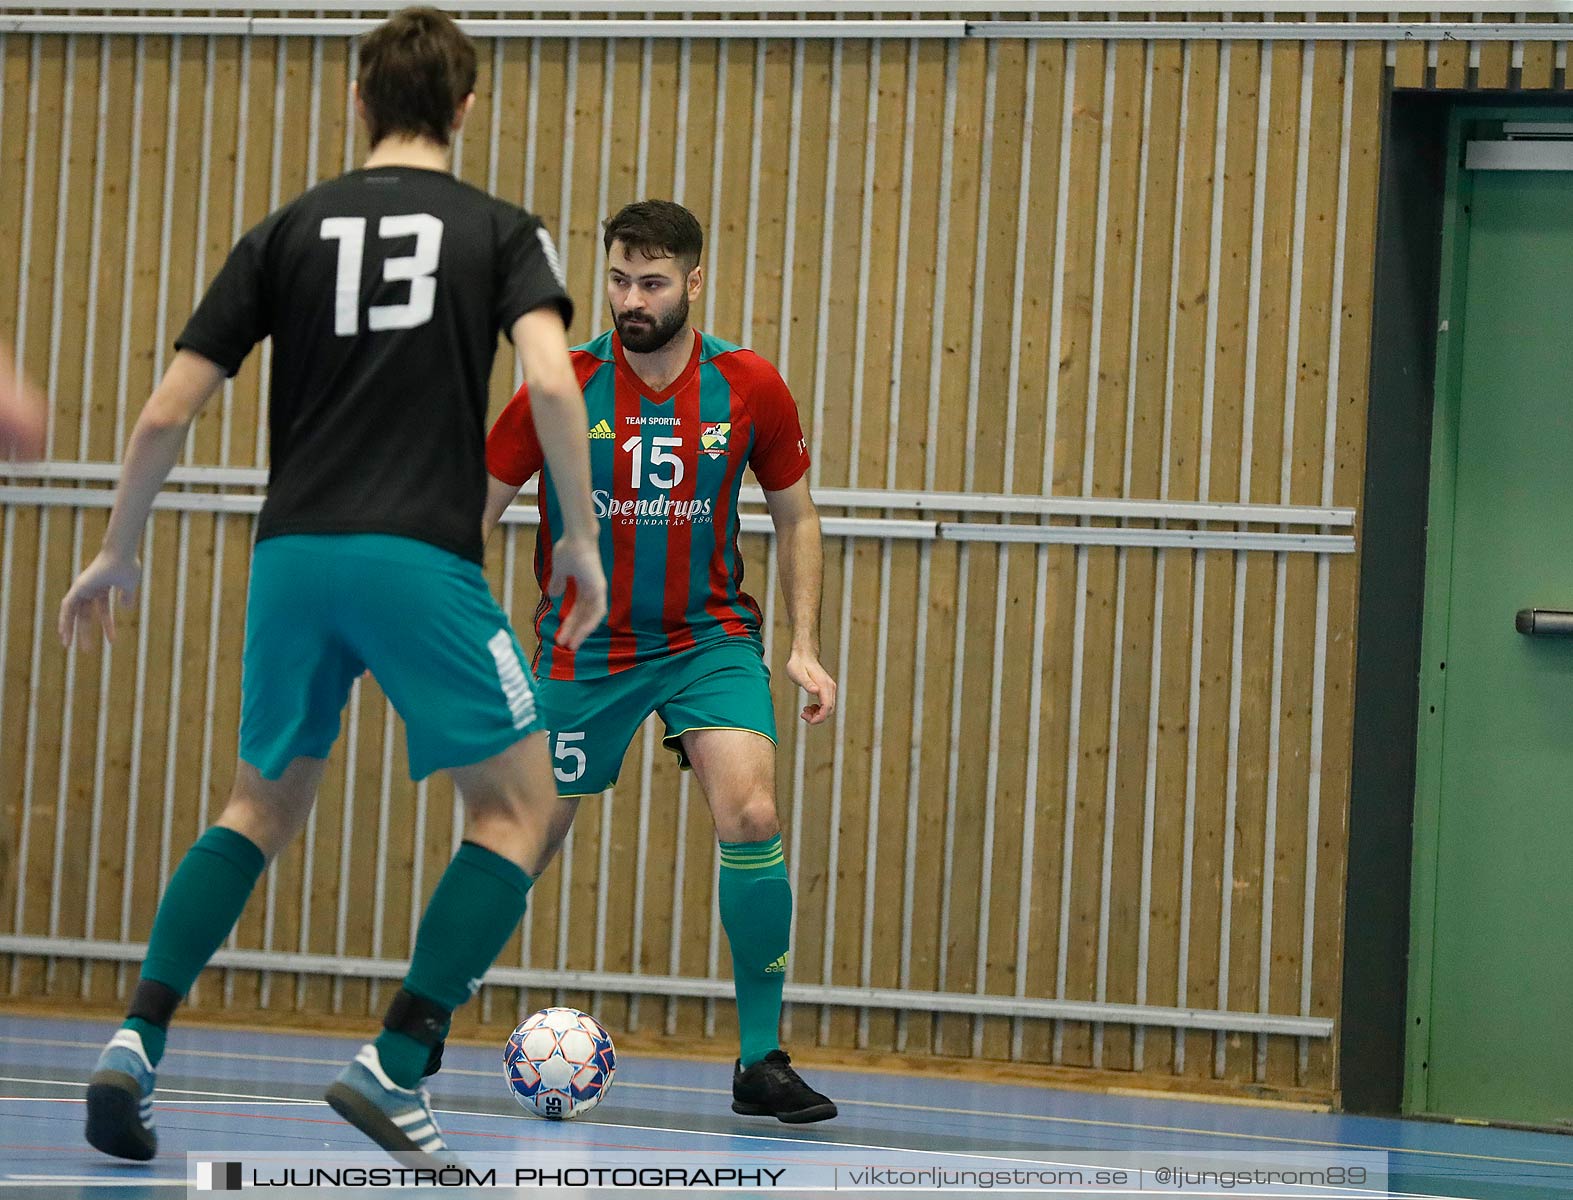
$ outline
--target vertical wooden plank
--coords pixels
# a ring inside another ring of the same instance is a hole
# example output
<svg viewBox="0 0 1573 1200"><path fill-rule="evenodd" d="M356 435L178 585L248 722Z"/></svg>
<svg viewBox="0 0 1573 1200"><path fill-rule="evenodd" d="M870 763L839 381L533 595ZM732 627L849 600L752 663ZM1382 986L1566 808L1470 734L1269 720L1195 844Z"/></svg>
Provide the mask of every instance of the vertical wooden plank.
<svg viewBox="0 0 1573 1200"><path fill-rule="evenodd" d="M610 171L605 212L599 214L595 229L596 235L600 234L600 222L626 204L643 197L636 188L638 159L640 155L638 113L642 67L640 42L619 43L614 72L613 95L616 99L612 124Z"/></svg>
<svg viewBox="0 0 1573 1200"><path fill-rule="evenodd" d="M80 332L85 328L90 301L88 271L90 259L99 75L99 45L96 37L72 37L66 53L71 69L71 126L64 129L65 113L60 111L61 134L70 141L62 173L46 182L52 192L63 182L54 225L35 229L35 248L53 260L59 235L62 271L51 297L51 327L55 327L54 312L59 312L58 349L52 369L39 361L34 368L48 386L51 373L55 382L50 396L54 430L53 456L70 459L80 456L79 433L83 415L83 360L80 350ZM71 522L68 514L61 514L61 535Z"/></svg>
<svg viewBox="0 0 1573 1200"><path fill-rule="evenodd" d="M940 133L944 113L946 45L926 39L909 45L908 62L917 76L916 108L908 118L918 123L919 134L914 141L908 261L900 265L898 286L906 288L903 377L910 384L910 397L903 396L903 418L898 433L896 487L904 491L923 488L926 444L922 402L931 368L929 356L932 315L936 297L938 208L948 200L938 195L943 137Z"/></svg>
<svg viewBox="0 0 1573 1200"><path fill-rule="evenodd" d="M903 277L908 291L905 315L903 379L911 382L898 441L896 473L899 487L922 488L928 467L926 398L931 381L943 367L931 354L936 313L948 302L949 283L941 293L938 267L943 256L948 264L948 241L941 243L943 214L949 210L950 197L941 193L945 161L953 134L945 130L949 46L924 41L908 50L918 77L914 116L921 128L939 131L936 137L915 139L909 253ZM949 675L935 673L939 656L949 654L949 642L932 596L922 611L920 573L932 567L940 548L913 547L912 572L910 626L915 631L912 658L913 679L921 666L926 680L924 693L913 697L915 712L890 735L909 742L908 769L919 772L917 812L912 812L910 787L902 801L913 824L902 850L902 920L909 929L907 975L912 987L936 987L940 901L933 849L943 834L945 705L935 701ZM908 1014L897 1021L895 1048L927 1044L932 1022L919 1014ZM921 713L924 731L918 745L910 746L913 723ZM905 900L910 877L912 898L910 909ZM913 862L906 861L907 846L914 847ZM892 613L903 611L893 602Z"/></svg>
<svg viewBox="0 0 1573 1200"><path fill-rule="evenodd" d="M1268 504L1279 502L1289 323L1297 320L1292 283L1297 180L1299 170L1298 131L1301 114L1302 49L1298 46L1275 48L1270 140L1264 204L1259 343L1255 381L1258 397L1250 494L1241 498ZM1242 840L1240 849L1252 886L1246 920L1236 920L1233 952L1239 967L1230 983L1229 1006L1245 1011L1257 1007L1256 981L1258 977L1266 805L1276 803L1280 823L1285 805L1282 786L1270 794L1268 761L1272 753L1270 714L1274 700L1272 686L1276 576L1272 556L1246 555L1248 575L1244 641L1251 682L1245 712L1252 715L1242 737L1242 765L1249 763L1255 821L1251 837ZM1248 1069L1238 1047L1231 1052L1231 1068L1242 1078ZM1274 979L1284 973L1275 965Z"/></svg>
<svg viewBox="0 0 1573 1200"><path fill-rule="evenodd" d="M240 157L236 123L239 119L242 40L237 37L205 39L204 55L211 54L213 67L211 85L204 68L200 86L212 86L210 125L204 130L204 152L207 156L207 221L200 230L201 244L193 250L185 312L171 318L182 320L193 310L222 266L232 246L236 221L234 179ZM195 427L192 461L205 465L220 465L224 458L224 399L218 397ZM208 594L191 593L199 605L207 606Z"/></svg>
<svg viewBox="0 0 1573 1200"><path fill-rule="evenodd" d="M1190 71L1185 102L1189 119L1182 131L1186 168L1182 189L1177 276L1174 280L1173 363L1168 386L1172 389L1161 489L1167 497L1177 499L1196 495L1197 471L1193 429L1199 426L1204 362L1205 303L1208 284L1208 255L1218 82L1218 51L1216 46L1189 46ZM1160 734L1160 795L1185 796L1188 775L1189 701L1193 576L1198 556L1172 552L1165 557L1164 661L1174 666L1164 674L1162 708L1166 716ZM1159 842L1173 860L1175 883L1171 921L1154 929L1155 964L1173 954L1176 972L1189 969L1189 949L1183 953L1196 921L1188 915L1188 889L1202 873L1195 865L1195 818L1181 819L1180 805L1169 805L1164 814L1176 819ZM1193 1003L1189 988L1176 992L1174 975L1166 977L1155 991L1154 1003ZM1157 1034L1158 1045L1171 1036L1180 1042L1184 1035ZM1184 861L1188 845L1192 861Z"/></svg>
<svg viewBox="0 0 1573 1200"><path fill-rule="evenodd" d="M84 331L90 306L93 205L100 66L99 41L95 38L74 38L69 45L71 104L69 130L62 112L62 127L70 142L56 186L63 185L57 224L50 237L50 254L60 261L61 273L52 302L52 325L58 333L44 381L53 395L54 455L60 458L81 458L84 411L87 407L85 364L80 338L72 339L67 331ZM55 787L43 795L48 821L46 879L60 881L38 891L45 908L45 931L54 936L75 934L85 919L84 890L66 884L67 874L87 842L92 825L91 780L80 770L81 749L92 745L92 715L87 707L96 698L97 656L59 650L51 619L45 621L40 643L41 652L60 661L64 671L61 712L53 717ZM43 615L52 615L54 587L66 587L81 562L81 515L60 511L54 514L55 538L69 548L61 575L46 595ZM58 997L79 992L81 964L67 960L52 963L45 974L45 991Z"/></svg>
<svg viewBox="0 0 1573 1200"><path fill-rule="evenodd" d="M820 209L813 230L798 228L799 245L810 255L821 255L811 291L794 296L793 310L804 312L805 330L813 328L812 352L791 348L810 450L816 460L809 480L842 487L851 474L846 404L853 365L853 323L856 316L859 231L871 53L867 42L835 42L826 46L823 132L826 154L803 154L804 181L815 181ZM837 813L837 779L845 780L845 727L848 699L843 693L836 725L819 736L795 729L794 772L802 762L802 806L798 821L799 853L794 980L833 983L849 966L839 918L846 853ZM826 551L820 643L822 656L833 676L843 672L840 657L844 624L857 616L842 609L843 580L855 547L833 541ZM830 1010L807 1010L801 1016L816 1023L814 1033L799 1033L798 1019L793 1018L793 1038L827 1038ZM805 152L816 134L805 128Z"/></svg>
<svg viewBox="0 0 1573 1200"><path fill-rule="evenodd" d="M1054 42L1033 47L1039 61L1033 191L1041 206L1043 239L1038 258L1044 283L1033 290L1038 301L1027 309L1035 338L1023 344L1034 351L1024 358L1018 423L1021 490L1041 492L1044 476L1052 478L1051 387L1063 363L1064 347L1054 358L1056 312L1052 281L1061 277L1072 258L1071 229L1056 229L1060 192L1067 191L1067 214L1072 180L1066 132L1074 126L1075 93L1066 94L1071 74L1084 71L1075 43ZM1061 651L1067 587L1063 569L1066 551L1034 550L1034 637L1039 602L1045 607L1043 640L1047 648L1040 667L1029 659L1030 692L1038 697L1038 761L1030 762L1024 805L1032 804L1035 818L1031 868L1033 883L1027 911L1020 919L1027 923L1026 995L1053 996L1056 984L1065 779L1068 750L1068 730L1062 693L1068 685L1068 659ZM1021 1043L1021 1056L1031 1061L1049 1061L1053 1026L1047 1022L1028 1022L1013 1043ZM1029 699L1027 721L1034 719Z"/></svg>
<svg viewBox="0 0 1573 1200"><path fill-rule="evenodd" d="M96 106L101 95L104 110L102 122L95 112L91 134L102 143L102 161L96 164L102 180L97 229L97 272L88 282L96 315L91 346L84 348L91 354L92 370L82 383L87 410L85 444L77 446L73 430L73 453L86 460L105 461L120 457L114 434L119 299L126 242L126 210L128 183L133 39L106 37L91 52L96 61L103 55L102 76L92 102ZM84 547L90 550L97 547L101 531L94 537L84 536Z"/></svg>
<svg viewBox="0 0 1573 1200"><path fill-rule="evenodd" d="M6 212L20 215L28 149L26 142L31 38L9 34L5 39L3 56L0 60L0 87L3 91L0 107L0 200ZM21 235L21 220L13 219L0 224L0 320L8 331L16 328Z"/></svg>
<svg viewBox="0 0 1573 1200"><path fill-rule="evenodd" d="M981 803L975 803L969 818L980 825L982 866L990 878L980 898L974 988L988 993L1011 994L1015 991L1017 916L1021 886L1021 838L1024 831L1026 706L1016 698L1025 694L1031 659L1008 652L1008 646L1032 644L1034 553L1024 548L1000 547L989 565L987 599L980 593L970 599L988 641L976 647L986 675L976 699L988 722L979 748L985 763ZM1044 198L1020 194L1024 172L1030 183L1031 166L1024 122L1029 62L1033 62L1034 105L1038 81L1031 43L994 46L995 101L986 252L990 302L984 305L979 398L970 438L977 488L988 491L1014 491L1019 470L1008 422L1013 382L1019 397L1019 365L1008 361L1021 305L1016 286L1016 267L1032 211ZM1012 1025L1007 1019L975 1019L970 1043L957 1047L964 1053L1002 1059L1010 1057ZM991 776L986 758L998 759Z"/></svg>
<svg viewBox="0 0 1573 1200"><path fill-rule="evenodd" d="M1067 592L1059 606L1065 638L1052 644L1069 665L1066 717L1071 744L1063 804L1073 833L1062 842L1061 885L1070 876L1058 950L1065 955L1065 999L1091 999L1096 997L1105 806L1104 798L1109 749L1109 676L1112 668L1114 553L1103 549L1077 548L1065 554ZM1116 464L1123 449L1123 406L1119 421L1111 420L1104 390L1107 360L1102 358L1107 292L1101 308L1096 304L1099 265L1107 273L1107 256L1100 257L1100 204L1123 204L1102 187L1103 151L1115 114L1105 111L1106 71L1114 46L1084 43L1077 49L1076 116L1072 124L1071 193L1078 212L1068 237L1056 427L1054 493L1081 496L1096 486L1101 451L1111 442ZM1068 1021L1056 1028L1055 1057L1070 1065L1092 1065L1094 1055L1092 1026Z"/></svg>
<svg viewBox="0 0 1573 1200"><path fill-rule="evenodd" d="M1326 370L1330 352L1332 276L1336 224L1343 94L1343 46L1321 42L1315 46L1307 220L1304 257L1300 379L1291 480L1291 500L1297 503L1304 497L1320 498L1328 384ZM1298 973L1288 965L1297 961L1307 858L1305 804L1310 766L1311 687L1314 664L1316 596L1316 564L1310 556L1292 556L1287 564L1286 578L1282 719L1279 743L1280 778L1277 841L1278 848L1272 948L1275 960L1283 959L1268 998L1284 997L1274 1011L1292 1011L1298 994ZM1267 1079L1294 1079L1297 1051L1287 1039L1274 1039L1265 1065Z"/></svg>
<svg viewBox="0 0 1573 1200"><path fill-rule="evenodd" d="M1466 40L1448 40L1438 46L1435 73L1435 88L1443 90L1454 90L1466 88L1468 81L1469 60L1472 43Z"/></svg>
<svg viewBox="0 0 1573 1200"><path fill-rule="evenodd" d="M1133 592L1140 612L1141 588L1132 586L1130 563L1152 562L1150 556L1121 550L1104 554L1115 574L1110 583L1108 640L1098 652L1103 657L1119 647L1119 666L1108 663L1109 684L1119 683L1119 706L1115 708L1109 688L1100 697L1110 715L1110 734L1101 772L1105 807L1109 807L1109 774L1114 773L1112 806L1105 814L1106 853L1100 846L1100 912L1103 874L1109 877L1109 913L1106 921L1100 916L1100 945L1105 946L1101 991L1104 999L1129 1002L1134 996L1142 818L1149 647L1141 619L1132 615ZM1135 280L1143 140L1146 136L1143 108L1148 49L1145 43L1130 42L1117 45L1109 133L1108 211L1105 247L1098 432L1092 474L1092 494L1117 497L1125 494L1125 463L1134 453L1127 428L1132 328L1138 318ZM1106 1067L1129 1069L1132 1059L1132 1031L1126 1027L1105 1027L1102 1047L1095 1046L1095 1061Z"/></svg>
<svg viewBox="0 0 1573 1200"><path fill-rule="evenodd" d="M752 264L747 260L749 178L755 63L754 44L738 39L721 40L716 55L725 61L724 124L697 131L696 140L711 158L712 171L719 153L720 189L717 194L713 176L706 191L696 190L697 179L689 179L690 208L700 219L707 236L710 284L703 312L717 334L730 341L741 335L744 290ZM711 208L711 200L719 195L720 208Z"/></svg>
<svg viewBox="0 0 1573 1200"><path fill-rule="evenodd" d="M482 145L484 165L480 187L508 202L527 208L524 197L533 190L524 179L528 122L531 118L527 78L532 44L515 39L489 40L480 47L487 74L477 82L477 106L485 105L487 133ZM512 397L520 370L513 346L506 336L498 335L488 389L487 429ZM501 556L494 556L488 564L488 577L495 593L502 587ZM493 997L490 990L482 1000L489 1012ZM501 536L491 544L501 544Z"/></svg>
<svg viewBox="0 0 1573 1200"><path fill-rule="evenodd" d="M563 236L558 238L570 295L579 299L582 306L575 323L575 341L587 340L606 324L605 312L599 312L602 287L596 268L601 221L606 214L599 212L600 109L608 43L587 41L570 43L568 53L577 55L577 88L564 102L572 105L572 157L558 162L558 171L571 171L570 210L557 216L566 223ZM537 189L544 196L559 194L559 188L551 185Z"/></svg>
<svg viewBox="0 0 1573 1200"><path fill-rule="evenodd" d="M258 224L270 211L271 148L275 121L286 119L274 110L274 84L277 56L284 50L281 39L249 39L243 50L251 57L244 104L245 124L242 128L238 108L232 136L237 144L243 139L246 146L241 218L231 226L231 239ZM231 416L231 462L252 465L258 425L264 408L261 387L263 353L260 349L249 356L234 380Z"/></svg>
<svg viewBox="0 0 1573 1200"><path fill-rule="evenodd" d="M1552 88L1555 76L1555 43L1543 41L1531 41L1523 43L1523 55L1519 86L1525 90L1539 90ZM1558 20L1554 14L1533 13L1526 16L1527 22L1545 22Z"/></svg>
<svg viewBox="0 0 1573 1200"><path fill-rule="evenodd" d="M565 166L563 158L566 129L563 95L566 89L568 49L565 42L553 38L538 42L538 64L533 56L526 67L519 94L528 86L536 94L535 135L533 143L521 144L520 152L528 164L533 158L534 174L526 178L523 185L534 202L526 206L539 215L555 240L566 242L559 235L562 214L559 210L560 183ZM505 128L513 129L517 122L505 122ZM582 317L576 320L575 329L579 328Z"/></svg>
<svg viewBox="0 0 1573 1200"><path fill-rule="evenodd" d="M1400 88L1421 88L1426 86L1426 79L1429 44L1416 41L1405 41L1397 44L1393 72L1393 86ZM1422 12L1389 13L1388 21L1406 23L1425 23L1431 19L1430 14Z"/></svg>
<svg viewBox="0 0 1573 1200"><path fill-rule="evenodd" d="M1263 372L1262 361L1281 361L1281 337L1293 219L1300 62L1296 47L1273 48L1267 115L1265 179L1255 179L1261 91L1238 95L1235 116L1249 119L1252 128L1237 127L1233 136L1251 157L1252 188L1263 188L1260 216L1250 200L1241 224L1261 223L1262 261L1252 262L1250 243L1235 252L1245 261L1258 292L1259 316L1252 329L1251 312L1242 308L1238 336L1249 348L1254 333L1256 361L1240 360L1238 376L1231 367L1228 394L1221 405L1229 414L1228 452L1220 463L1220 447L1214 450L1214 495L1250 498L1276 480L1273 438L1264 436L1282 399L1282 375ZM1234 555L1217 559L1222 569L1207 581L1221 595L1233 591L1227 636L1238 641L1238 653L1220 647L1234 693L1229 697L1227 777L1218 781L1227 798L1232 779L1234 812L1225 807L1219 839L1224 844L1230 868L1215 884L1220 911L1226 903L1230 914L1227 987L1213 991L1212 1004L1235 1008L1255 977L1268 747L1269 679L1272 659L1271 572L1259 555ZM1233 393L1251 386L1249 395Z"/></svg>
<svg viewBox="0 0 1573 1200"><path fill-rule="evenodd" d="M1511 76L1513 43L1508 42L1478 42L1479 65L1477 69L1476 84L1481 89L1495 90L1508 88Z"/></svg>
<svg viewBox="0 0 1573 1200"><path fill-rule="evenodd" d="M947 891L942 899L939 987L945 991L971 991L974 985L982 824L975 817L984 782L984 764L969 750L986 736L986 706L970 707L971 700L988 692L978 680L989 664L990 639L980 635L974 615L989 612L993 594L972 589L973 582L992 587L992 576L981 563L993 561L993 548L985 553L934 554L935 569L931 574L931 602L942 597L951 615L930 621L930 650L939 642L955 657L948 669L929 668L937 696L946 697L930 730L943 749L934 781L949 781L954 764L955 785L945 795L944 829L951 842L943 848L953 874L937 881ZM940 398L941 429L945 432L929 450L936 465L935 488L962 491L973 476L966 463L972 449L955 432L967 428L966 415L975 400L971 379L972 311L977 279L977 225L980 209L985 88L986 46L961 44L958 53L952 187L949 208L949 270L943 329L946 358ZM971 1020L958 1015L938 1018L934 1051L959 1055L971 1043ZM953 713L946 684L959 672L962 677L962 695L969 700ZM966 613L958 610L962 587L970 591Z"/></svg>
<svg viewBox="0 0 1573 1200"><path fill-rule="evenodd" d="M879 728L903 719L910 727L910 711L890 687L888 665L880 663L880 594L887 547L874 539L858 539L844 550L856 558L856 585L852 593L853 643L841 693L852 705L846 711L846 770L843 780L843 883L839 944L848 982L861 984L863 962L895 982L899 927L882 939L873 931L871 945L863 945L863 927L878 931L880 904L872 914L864 911L870 839L874 842L875 879L904 844L905 756ZM858 302L863 328L850 365L863 370L850 403L859 406L857 427L849 433L849 458L855 457L855 480L859 486L882 486L887 476L890 437L888 391L892 376L899 264L897 260L898 208L888 200L891 180L899 190L904 160L906 80L904 46L891 40L870 44L870 54L878 50L878 71L869 76L863 92L863 114L876 102L873 140L856 172L860 193L847 225L856 233L860 284ZM888 1042L894 1032L894 1019L884 1014L863 1022L852 1008L832 1016L836 1045L862 1045L875 1038ZM877 821L867 802L877 784L880 799ZM886 670L884 696L876 696L876 676Z"/></svg>
<svg viewBox="0 0 1573 1200"><path fill-rule="evenodd" d="M781 341L780 319L784 271L794 270L796 264L784 262L788 175L788 156L779 140L796 134L791 128L792 43L779 41L766 43L761 127L751 130L751 139L760 142L758 193L758 210L755 216L755 253L748 266L753 282L752 324L737 331L739 338L773 361ZM656 154L651 157L657 164L663 156Z"/></svg>
<svg viewBox="0 0 1573 1200"><path fill-rule="evenodd" d="M476 38L475 42L477 69L475 88L476 100L460 131L453 139L455 173L460 180L486 192L490 162L489 150L492 131L492 98L496 83L493 77L493 44L490 39ZM341 170L342 118L343 107L335 90L335 75L343 69L343 62L335 52L338 47L336 40L328 43L324 57L322 126L323 168L320 178L330 178ZM332 65L337 60L337 72Z"/></svg>
<svg viewBox="0 0 1573 1200"><path fill-rule="evenodd" d="M1053 263L1058 186L1061 85L1044 50L1062 60L1063 47L1028 42L1017 55L1001 47L1000 130L1005 136L997 141L991 214L1010 240L1022 269L1023 286L1018 296L1014 277L1006 286L1013 295L1012 319L1019 327L994 333L990 340L1020 344L1013 389L1010 371L1000 392L1001 401L980 415L979 429L995 425L1007 441L1001 471L1003 491L1032 494L1040 490L1045 455L1049 287L1025 284L1028 279L1044 280L1044 265ZM1026 939L1028 973L1051 959L1047 944L1032 945L1030 924L1034 901L1040 903L1050 879L1033 845L1031 863L1024 862L1029 803L1033 805L1033 843L1045 796L1033 794L1028 780L1038 767L1030 758L1032 656L1017 649L1032 646L1037 614L1037 551L1023 547L1007 551L1005 629L996 631L1005 648L999 689L1001 700L996 823L991 851L994 870L986 989L1008 995L1023 990L1017 949ZM989 1058L1007 1058L1017 1053L1019 1028L1016 1022L986 1021L981 1052ZM1031 112L1026 111L1028 72L1032 82ZM1015 404L1015 424L1011 426L1008 404ZM1030 155L1024 139L1031 129ZM1025 180L1026 195L1015 196Z"/></svg>
<svg viewBox="0 0 1573 1200"><path fill-rule="evenodd" d="M1239 901L1242 858L1237 842L1238 824L1247 818L1230 808L1232 651L1233 617L1231 591L1236 556L1226 553L1208 552L1205 595L1199 613L1204 628L1197 644L1201 664L1192 686L1197 689L1196 790L1195 872L1192 892L1191 993L1197 1003L1217 1003L1223 960L1225 903ZM1201 496L1226 496L1236 491L1239 468L1244 315L1247 283L1241 260L1248 257L1250 190L1235 185L1235 179L1249 175L1257 106L1255 88L1242 92L1239 86L1253 74L1252 57L1239 45L1230 48L1231 71L1224 187L1217 200L1224 207L1223 236L1217 248L1219 291L1212 299L1214 330L1206 350L1212 363L1210 439L1205 414L1198 451L1211 482L1203 482ZM1186 1066L1200 1076L1210 1067L1193 1059Z"/></svg>
<svg viewBox="0 0 1573 1200"><path fill-rule="evenodd" d="M1154 498L1162 493L1169 310L1178 187L1183 50L1177 42L1154 42L1151 49L1151 121L1143 132L1148 156L1141 288L1130 467L1130 495ZM1132 552L1128 557L1127 621L1131 629L1126 654L1146 666L1147 673L1127 680L1127 693L1145 712L1139 728L1130 726L1134 714L1121 719L1142 748L1141 813L1142 843L1133 853L1151 856L1150 875L1145 896L1139 882L1129 885L1137 928L1132 940L1138 962L1132 968L1131 1000L1145 1001L1160 981L1174 978L1173 956L1166 958L1165 914L1172 922L1172 897L1178 886L1177 860L1166 849L1174 844L1172 827L1167 836L1160 836L1175 810L1170 791L1154 788L1149 834L1145 774L1157 774L1163 746L1156 738L1163 692L1153 690L1152 658L1159 655L1159 681L1174 676L1174 659L1162 655L1166 621L1157 619L1160 558L1154 551ZM1132 1068L1154 1071L1164 1070L1163 1056L1150 1053L1158 1034L1138 1029L1133 1036ZM1141 944L1144 915L1147 933L1146 947Z"/></svg>
<svg viewBox="0 0 1573 1200"><path fill-rule="evenodd" d="M679 43L671 38L654 41L651 50L651 68L649 77L650 109L647 119L649 132L648 158L643 196L674 199L676 127L677 122L680 56ZM778 116L787 106L786 97L774 88L767 92L767 103L780 106L776 111ZM790 45L779 42L775 55L790 64ZM784 130L788 127L783 119L771 127ZM783 92L790 79L781 80Z"/></svg>

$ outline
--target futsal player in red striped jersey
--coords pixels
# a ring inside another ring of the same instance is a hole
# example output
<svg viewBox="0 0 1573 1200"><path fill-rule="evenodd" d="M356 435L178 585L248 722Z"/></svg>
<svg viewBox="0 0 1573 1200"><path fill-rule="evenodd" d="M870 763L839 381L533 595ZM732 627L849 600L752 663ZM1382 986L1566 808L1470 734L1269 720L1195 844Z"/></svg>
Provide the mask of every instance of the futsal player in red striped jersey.
<svg viewBox="0 0 1573 1200"><path fill-rule="evenodd" d="M776 369L760 355L693 328L688 313L703 289L702 230L691 212L670 201L649 200L627 206L606 222L607 296L615 328L570 354L587 404L592 484L608 591L608 619L572 651L553 642L568 600L544 594L534 618L538 642L534 662L541 712L549 730L563 812L558 832L565 835L577 799L612 786L636 729L654 712L665 724L664 744L697 776L709 803L720 843L719 906L733 961L740 1039L733 1083L733 1111L799 1124L832 1118L837 1107L801 1080L777 1042L792 904L775 801L775 727L758 605L744 589L737 500L745 469L751 469L767 497L792 633L787 676L812 697L801 719L820 725L834 712L837 685L819 662L818 626L822 572L821 525L806 482L809 459L794 400ZM551 542L561 521L552 472L542 456L527 387L508 406L488 437L488 532L530 477L542 474L535 574L542 583L552 577Z"/></svg>

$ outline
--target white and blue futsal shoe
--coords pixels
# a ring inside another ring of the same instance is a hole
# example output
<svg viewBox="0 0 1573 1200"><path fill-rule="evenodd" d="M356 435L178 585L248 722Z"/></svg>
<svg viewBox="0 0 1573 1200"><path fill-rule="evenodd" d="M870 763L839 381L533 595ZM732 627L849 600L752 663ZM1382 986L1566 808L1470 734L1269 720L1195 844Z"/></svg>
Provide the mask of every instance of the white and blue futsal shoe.
<svg viewBox="0 0 1573 1200"><path fill-rule="evenodd" d="M157 1152L157 1138L153 1122L153 1095L156 1076L139 1034L132 1029L120 1029L111 1039L99 1057L87 1089L85 1133L87 1141L95 1148L109 1155L139 1161L151 1160Z"/></svg>
<svg viewBox="0 0 1573 1200"><path fill-rule="evenodd" d="M422 1166L456 1166L455 1158L448 1152L430 1107L428 1092L423 1089L409 1089L398 1086L385 1074L375 1045L365 1044L326 1092L326 1101L339 1115L385 1149L399 1156L414 1155Z"/></svg>

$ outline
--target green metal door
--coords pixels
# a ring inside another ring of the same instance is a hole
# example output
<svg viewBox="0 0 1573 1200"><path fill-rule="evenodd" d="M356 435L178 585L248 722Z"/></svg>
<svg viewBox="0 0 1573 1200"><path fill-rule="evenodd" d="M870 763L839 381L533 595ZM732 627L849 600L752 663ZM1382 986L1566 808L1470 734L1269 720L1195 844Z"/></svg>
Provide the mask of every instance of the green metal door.
<svg viewBox="0 0 1573 1200"><path fill-rule="evenodd" d="M1427 587L1409 1052L1405 1096L1412 1111L1545 1124L1573 1117L1573 636L1529 636L1515 628L1515 614L1525 609L1573 609L1573 170L1456 170L1444 292Z"/></svg>

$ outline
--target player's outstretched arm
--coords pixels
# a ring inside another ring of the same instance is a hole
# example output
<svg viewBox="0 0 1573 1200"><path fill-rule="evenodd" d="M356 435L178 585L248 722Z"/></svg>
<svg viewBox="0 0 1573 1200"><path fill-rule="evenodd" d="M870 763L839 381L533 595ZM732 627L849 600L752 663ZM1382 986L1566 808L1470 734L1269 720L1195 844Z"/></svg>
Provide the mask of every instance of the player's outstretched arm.
<svg viewBox="0 0 1573 1200"><path fill-rule="evenodd" d="M482 537L483 543L488 540L492 532L500 522L504 513L521 489L521 485L510 484L488 474L488 490L483 521Z"/></svg>
<svg viewBox="0 0 1573 1200"><path fill-rule="evenodd" d="M68 646L79 633L85 636L95 622L112 642L114 630L112 594L118 592L121 603L133 603L140 580L140 566L137 553L153 501L183 449L191 423L225 379L224 369L191 350L180 350L146 404L131 434L103 547L71 587L61 605L58 627L62 643Z"/></svg>
<svg viewBox="0 0 1573 1200"><path fill-rule="evenodd" d="M547 589L550 595L561 595L571 581L575 589L556 638L558 644L574 650L605 617L607 588L600 558L598 528L591 497L587 418L583 397L568 354L566 331L556 308L538 308L518 319L513 328L513 339L530 395L536 433L552 475L565 531L553 549L553 573Z"/></svg>
<svg viewBox="0 0 1573 1200"><path fill-rule="evenodd" d="M805 476L784 490L764 492L775 531L781 583L792 629L791 651L786 670L790 679L815 699L802 709L801 718L810 725L822 724L835 712L838 685L820 663L819 624L822 589L823 557L820 522Z"/></svg>
<svg viewBox="0 0 1573 1200"><path fill-rule="evenodd" d="M17 378L15 365L6 346L0 344L0 458L15 456L22 460L34 459L43 454L46 430L45 404L41 395L25 381Z"/></svg>

